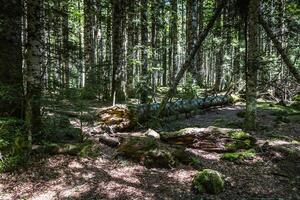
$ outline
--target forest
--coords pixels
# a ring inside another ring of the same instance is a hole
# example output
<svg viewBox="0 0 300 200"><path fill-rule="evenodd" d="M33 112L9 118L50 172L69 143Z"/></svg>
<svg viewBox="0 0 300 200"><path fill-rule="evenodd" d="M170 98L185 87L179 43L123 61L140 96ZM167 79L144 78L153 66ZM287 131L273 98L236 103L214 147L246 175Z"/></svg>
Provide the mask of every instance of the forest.
<svg viewBox="0 0 300 200"><path fill-rule="evenodd" d="M90 0L0 0L0 200L31 199L45 200L90 199L190 200L215 199L300 199L300 0Z"/></svg>

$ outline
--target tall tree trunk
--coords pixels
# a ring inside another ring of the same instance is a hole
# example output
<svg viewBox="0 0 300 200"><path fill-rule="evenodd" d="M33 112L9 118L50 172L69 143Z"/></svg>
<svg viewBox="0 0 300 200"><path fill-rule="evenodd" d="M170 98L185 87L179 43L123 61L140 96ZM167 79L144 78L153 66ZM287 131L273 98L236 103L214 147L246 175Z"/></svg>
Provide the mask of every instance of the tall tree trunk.
<svg viewBox="0 0 300 200"><path fill-rule="evenodd" d="M116 101L121 101L125 100L125 94L123 90L122 81L123 81L124 59L124 33L123 35L124 27L124 7L121 0L113 0L112 3L112 9L113 7L112 14L113 18L112 25L112 35L113 57L113 64L112 85L112 98L118 100Z"/></svg>
<svg viewBox="0 0 300 200"><path fill-rule="evenodd" d="M63 68L63 87L65 88L69 88L70 71L69 66L69 22L68 10L69 4L68 0L64 0L63 2L62 9L63 10L62 15L63 13L62 28L63 46L63 50L62 54L63 58L62 62Z"/></svg>
<svg viewBox="0 0 300 200"><path fill-rule="evenodd" d="M21 34L21 21L22 13L21 0L15 1L9 1L1 0L0 15L0 82L0 89L2 94L0 96L0 116L12 116L16 117L21 118L22 114L22 99L23 94L22 83L22 57Z"/></svg>
<svg viewBox="0 0 300 200"><path fill-rule="evenodd" d="M214 86L214 90L216 91L220 91L222 88L221 89L221 84L223 72L223 67L222 67L224 59L224 51L223 32L223 26L224 22L222 23L223 18L221 18L217 21L216 30L216 37L218 37L219 41L220 41L216 56L216 63L215 68L216 78ZM216 0L216 5L218 6L221 2L220 0Z"/></svg>
<svg viewBox="0 0 300 200"><path fill-rule="evenodd" d="M248 39L249 37L248 44L247 52L248 58L246 68L246 108L245 129L252 130L256 128L256 114L257 82L257 72L259 68L259 50L258 37L259 39L258 30L258 18L259 0L250 0L249 2L248 21L249 19L248 30Z"/></svg>
<svg viewBox="0 0 300 200"><path fill-rule="evenodd" d="M193 0L187 0L186 7L186 42L187 52L186 57L188 58L190 54L191 54L196 42L197 34L197 1ZM201 82L198 72L198 66L196 66L196 61L194 60L190 62L191 67L189 69L194 78L197 82Z"/></svg>
<svg viewBox="0 0 300 200"><path fill-rule="evenodd" d="M177 0L172 0L171 3L171 38L172 56L172 77L171 77L173 81L174 79L178 69L178 57L177 59L178 51L178 27L178 15L177 11L178 9Z"/></svg>
<svg viewBox="0 0 300 200"><path fill-rule="evenodd" d="M199 78L198 79L198 85L203 86L204 82L204 64L203 59L204 61L203 49L201 46L197 54L197 56L196 64L198 71L197 73ZM204 0L198 0L198 35L202 32L204 25L203 7Z"/></svg>
<svg viewBox="0 0 300 200"><path fill-rule="evenodd" d="M41 57L42 53L41 30L41 13L42 5L41 0L27 0L27 22L28 26L27 31L26 58L26 67L25 76L24 80L26 85L25 88L25 99L26 103L25 120L28 136L29 147L31 150L32 139L32 135L36 134L40 132L41 118L40 108L41 88L41 63L42 65Z"/></svg>
<svg viewBox="0 0 300 200"><path fill-rule="evenodd" d="M148 44L148 27L147 29L148 23L148 11L147 13L148 5L148 0L141 0L141 7L142 5L141 12L141 35L142 55L142 59L141 78L142 83L141 94L141 99L140 97L141 103L147 103L148 95L148 88L147 88L149 80L148 73L148 56L147 52Z"/></svg>
<svg viewBox="0 0 300 200"><path fill-rule="evenodd" d="M85 85L87 89L92 89L95 82L95 76L94 72L95 64L95 38L94 34L95 28L95 4L94 0L84 0L84 67L85 81L84 81L86 85Z"/></svg>
<svg viewBox="0 0 300 200"><path fill-rule="evenodd" d="M129 0L127 6L128 4L128 13L127 11L128 19L127 30L128 40L128 44L127 69L126 91L126 93L128 97L132 97L134 93L133 91L134 87L134 76L135 60L134 62L135 56L135 49L134 51L135 45L135 32L137 27L135 25L135 10L136 12L135 5L136 7L135 2L137 0Z"/></svg>

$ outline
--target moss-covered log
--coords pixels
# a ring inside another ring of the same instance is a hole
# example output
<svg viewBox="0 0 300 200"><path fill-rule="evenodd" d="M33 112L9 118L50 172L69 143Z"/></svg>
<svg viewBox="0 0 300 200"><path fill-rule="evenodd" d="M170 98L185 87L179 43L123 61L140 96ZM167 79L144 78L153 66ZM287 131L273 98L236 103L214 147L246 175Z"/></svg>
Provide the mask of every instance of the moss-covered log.
<svg viewBox="0 0 300 200"><path fill-rule="evenodd" d="M206 128L188 128L173 132L160 133L162 141L169 144L174 144L196 149L200 149L205 151L216 152L234 152L241 149L249 149L253 147L256 143L256 139L248 134L240 130L236 129L232 129L213 127Z"/></svg>
<svg viewBox="0 0 300 200"><path fill-rule="evenodd" d="M99 120L102 125L113 131L124 131L129 129L135 126L137 122L142 123L148 120L157 115L160 105L159 103L152 103L154 104L130 105L132 106L122 105L118 105L100 109L97 114ZM163 117L167 117L175 115L179 115L185 113L191 113L197 110L204 109L212 107L228 105L232 102L231 96L210 96L196 99L188 100L180 100L173 102L167 103Z"/></svg>

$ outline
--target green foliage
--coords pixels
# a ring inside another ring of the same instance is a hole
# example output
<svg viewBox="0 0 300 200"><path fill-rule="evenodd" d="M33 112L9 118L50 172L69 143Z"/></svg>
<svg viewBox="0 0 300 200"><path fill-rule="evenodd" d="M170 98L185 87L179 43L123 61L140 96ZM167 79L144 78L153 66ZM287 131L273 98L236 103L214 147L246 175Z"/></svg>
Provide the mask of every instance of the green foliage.
<svg viewBox="0 0 300 200"><path fill-rule="evenodd" d="M217 171L209 169L204 169L203 171L199 171L196 175L193 180L193 187L196 191L196 192L200 193L217 194L223 191L224 187L224 181L222 177L222 174Z"/></svg>
<svg viewBox="0 0 300 200"><path fill-rule="evenodd" d="M191 74L189 74L188 73L186 82L182 87L182 93L181 98L184 99L193 99L197 97L197 92L196 88L194 84L194 81Z"/></svg>
<svg viewBox="0 0 300 200"><path fill-rule="evenodd" d="M238 152L230 153L226 153L222 155L221 159L231 161L235 161L239 160L250 159L254 157L255 157L256 153L254 149L249 149L249 150Z"/></svg>
<svg viewBox="0 0 300 200"><path fill-rule="evenodd" d="M17 119L7 117L9 118L0 118L0 172L1 172L11 171L26 163L27 157L27 145L26 138L23 131L23 122Z"/></svg>
<svg viewBox="0 0 300 200"><path fill-rule="evenodd" d="M64 142L75 141L80 142L83 140L83 136L80 129L76 128L75 128L71 125L69 120L68 117L60 115L55 115L51 116L47 116L43 117L42 122L42 131L40 135L35 137L34 139L36 143L38 143L42 141L53 142Z"/></svg>

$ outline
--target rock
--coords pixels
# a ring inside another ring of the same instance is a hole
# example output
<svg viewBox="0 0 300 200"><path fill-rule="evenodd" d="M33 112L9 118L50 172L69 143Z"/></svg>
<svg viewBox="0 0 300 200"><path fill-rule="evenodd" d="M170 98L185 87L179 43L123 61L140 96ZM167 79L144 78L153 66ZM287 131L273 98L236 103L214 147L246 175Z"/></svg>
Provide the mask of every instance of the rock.
<svg viewBox="0 0 300 200"><path fill-rule="evenodd" d="M193 181L192 185L195 192L199 193L218 194L223 191L224 187L224 184L223 175L217 171L209 169L204 169L203 171L199 171L194 178Z"/></svg>
<svg viewBox="0 0 300 200"><path fill-rule="evenodd" d="M146 136L155 138L156 139L160 139L160 134L155 131L151 129L148 129L145 133Z"/></svg>

